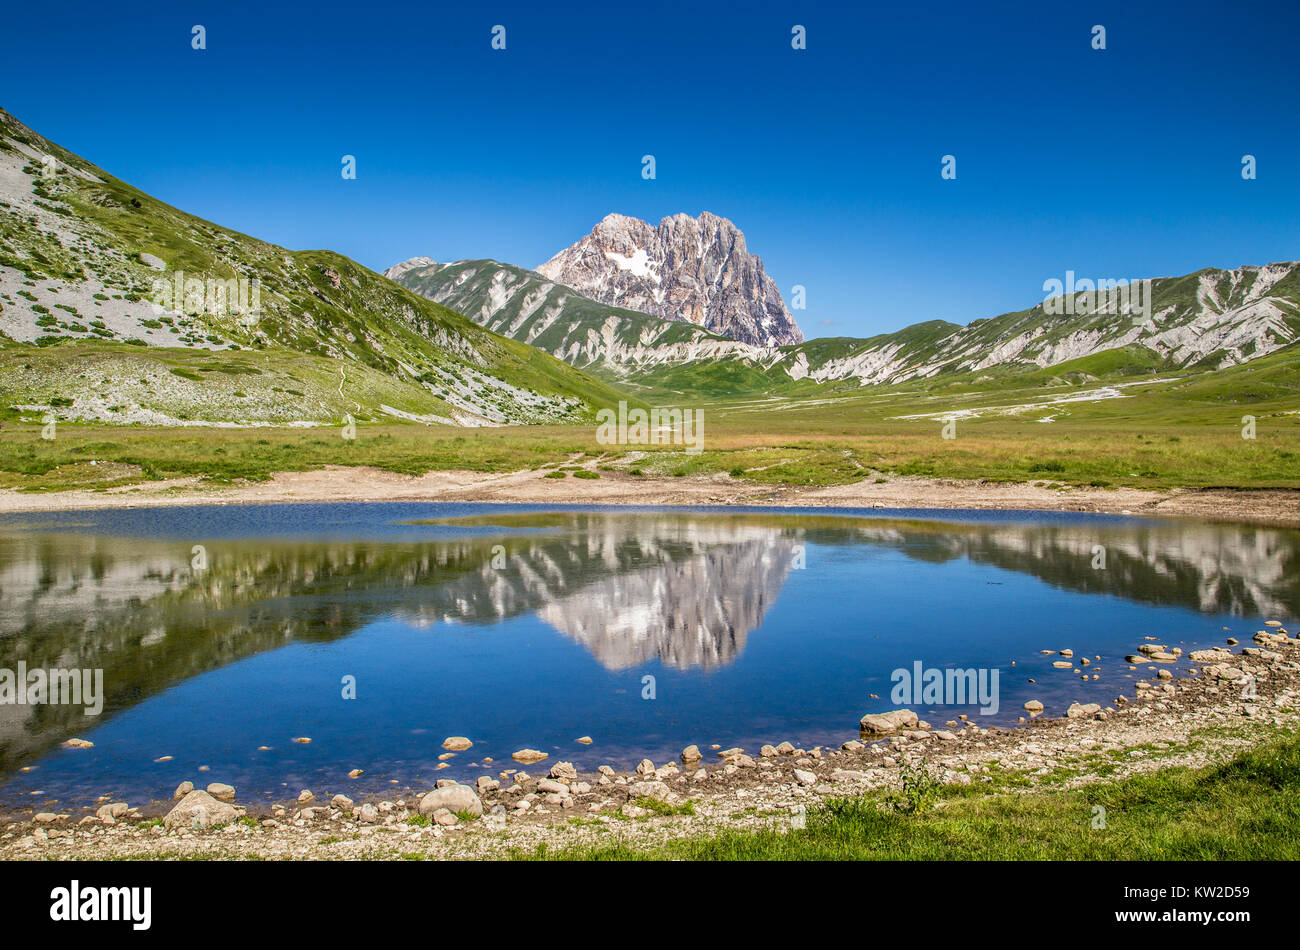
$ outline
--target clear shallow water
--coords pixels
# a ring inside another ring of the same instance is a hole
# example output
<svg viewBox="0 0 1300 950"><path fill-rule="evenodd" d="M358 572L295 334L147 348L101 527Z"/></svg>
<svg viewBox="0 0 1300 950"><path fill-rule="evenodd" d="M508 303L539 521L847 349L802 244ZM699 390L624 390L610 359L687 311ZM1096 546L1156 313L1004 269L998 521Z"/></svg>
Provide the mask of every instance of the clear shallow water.
<svg viewBox="0 0 1300 950"><path fill-rule="evenodd" d="M207 506L0 517L0 668L102 667L107 698L102 715L87 719L80 707L0 705L0 801L86 805L103 793L139 801L166 797L181 780L230 782L244 801L285 797L302 788L353 793L496 773L525 745L564 759L584 768L673 759L684 745L838 744L855 735L861 714L893 708L891 673L911 666L1000 669L1000 710L906 702L936 727L964 712L982 725L1013 725L1031 697L1058 715L1071 701L1110 703L1149 671L1131 672L1122 659L1151 637L1189 652L1236 636L1246 644L1265 619L1293 620L1300 612L1300 532L1257 527L1063 514L552 508L457 504ZM1095 660L1096 682L1053 667L1041 650L1067 648ZM476 745L437 770L445 736L468 735ZM196 543L207 548L207 570L190 567ZM96 743L89 751L61 747L74 735ZM356 677L356 699L343 699L343 677ZM1106 548L1106 568L1094 569L1096 545ZM655 698L642 698L645 676L654 676Z"/></svg>

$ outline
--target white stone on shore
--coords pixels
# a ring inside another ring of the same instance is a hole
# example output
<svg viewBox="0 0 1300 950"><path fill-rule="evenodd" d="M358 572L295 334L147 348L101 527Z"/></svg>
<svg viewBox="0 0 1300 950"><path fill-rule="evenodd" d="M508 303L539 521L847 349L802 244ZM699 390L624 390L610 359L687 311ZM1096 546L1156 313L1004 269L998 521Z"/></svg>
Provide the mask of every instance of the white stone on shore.
<svg viewBox="0 0 1300 950"><path fill-rule="evenodd" d="M671 794L667 785L660 781L644 781L633 783L629 788L629 795L633 798L648 798L666 802Z"/></svg>
<svg viewBox="0 0 1300 950"><path fill-rule="evenodd" d="M477 794L468 786L458 784L436 789L426 794L421 800L418 807L419 813L427 817L432 816L440 807L454 813L467 813L475 817L481 816L483 812L482 803Z"/></svg>
<svg viewBox="0 0 1300 950"><path fill-rule="evenodd" d="M917 714L909 709L899 709L880 714L865 714L860 721L860 730L865 733L874 734L883 734L895 732L901 729L917 727L919 720Z"/></svg>
<svg viewBox="0 0 1300 950"><path fill-rule="evenodd" d="M569 762L557 762L551 769L549 773L549 778L569 781L576 780L577 776L576 768Z"/></svg>
<svg viewBox="0 0 1300 950"><path fill-rule="evenodd" d="M206 791L194 790L189 793L169 811L163 820L164 827L174 830L186 830L191 829L204 830L234 822L239 815L233 806L214 797Z"/></svg>

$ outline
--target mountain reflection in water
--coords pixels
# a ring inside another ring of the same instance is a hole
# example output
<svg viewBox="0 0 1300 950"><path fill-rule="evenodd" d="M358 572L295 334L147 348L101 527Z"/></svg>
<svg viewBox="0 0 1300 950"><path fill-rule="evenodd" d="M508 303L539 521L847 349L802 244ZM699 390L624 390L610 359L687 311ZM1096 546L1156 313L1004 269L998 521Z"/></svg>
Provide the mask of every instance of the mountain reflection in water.
<svg viewBox="0 0 1300 950"><path fill-rule="evenodd" d="M1094 520L945 522L815 513L589 510L504 511L448 517L446 505L318 506L344 512L342 527L313 538L310 524L295 524L292 532L238 531L239 512L224 512L233 527L212 539L182 537L183 510L133 511L128 525L80 512L81 526L0 523L0 668L103 668L107 696L100 720L85 720L80 707L0 705L0 775L34 760L62 740L82 733L192 678L290 644L332 643L382 621L433 634L442 626L472 627L488 638L502 621L530 616L574 642L610 674L654 665L686 674L707 674L737 664L797 573L828 603L852 599L866 620L887 600L925 622L930 591L897 589L897 574L875 575L872 567L888 557L919 565L965 564L1034 578L1053 589L1214 615L1293 617L1300 613L1299 537L1295 531L1180 521ZM818 651L817 616L808 616L807 651ZM206 547L207 569L191 567L195 542ZM1095 569L1097 549L1104 549L1105 569Z"/></svg>

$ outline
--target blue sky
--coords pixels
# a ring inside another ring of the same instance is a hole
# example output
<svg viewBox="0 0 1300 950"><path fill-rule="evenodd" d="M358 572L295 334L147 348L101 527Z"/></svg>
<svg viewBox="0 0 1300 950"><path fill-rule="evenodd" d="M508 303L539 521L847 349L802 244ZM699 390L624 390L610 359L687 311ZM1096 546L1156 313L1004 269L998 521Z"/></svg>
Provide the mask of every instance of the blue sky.
<svg viewBox="0 0 1300 950"><path fill-rule="evenodd" d="M876 334L935 317L961 323L1034 304L1051 277L1135 278L1300 258L1300 68L1296 61L1300 3L1132 3L970 4L689 3L623 4L223 3L14 5L5 15L12 39L0 64L0 104L33 128L133 184L187 211L291 248L332 248L376 269L421 253L442 261L487 256L532 268L579 238L611 210L648 219L707 210L735 220L788 299L795 283L807 287L807 310L795 314L808 336ZM192 25L206 26L207 50L190 49ZM807 50L791 50L792 25L807 27ZM641 156L656 155L657 179L641 179ZM1106 26L1107 50L1090 48L1093 24ZM357 156L357 180L339 175L345 153ZM1258 179L1240 177L1245 153L1258 159ZM957 157L956 180L939 176L944 154ZM506 26L506 51L489 46L495 24Z"/></svg>

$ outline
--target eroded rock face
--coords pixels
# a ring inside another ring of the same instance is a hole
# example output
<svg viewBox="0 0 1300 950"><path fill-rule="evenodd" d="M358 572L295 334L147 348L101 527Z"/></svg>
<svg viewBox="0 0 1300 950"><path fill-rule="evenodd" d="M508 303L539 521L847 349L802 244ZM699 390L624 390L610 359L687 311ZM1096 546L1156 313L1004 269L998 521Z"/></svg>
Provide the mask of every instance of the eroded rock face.
<svg viewBox="0 0 1300 950"><path fill-rule="evenodd" d="M765 272L761 259L749 253L743 233L729 220L704 211L697 219L683 213L664 218L656 227L636 218L611 213L599 222L591 233L538 268L538 273L603 303L640 311L667 319L689 322L751 345L769 347L803 342L803 334L789 312L774 281Z"/></svg>

